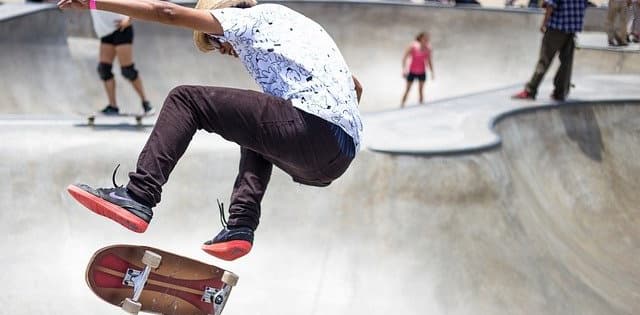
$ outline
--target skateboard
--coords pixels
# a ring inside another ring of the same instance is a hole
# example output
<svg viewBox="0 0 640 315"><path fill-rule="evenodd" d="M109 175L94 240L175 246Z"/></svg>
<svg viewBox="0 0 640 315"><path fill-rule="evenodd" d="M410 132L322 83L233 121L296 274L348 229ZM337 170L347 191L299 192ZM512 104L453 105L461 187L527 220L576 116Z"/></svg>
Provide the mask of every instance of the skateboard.
<svg viewBox="0 0 640 315"><path fill-rule="evenodd" d="M86 282L93 292L104 301L121 308L128 313L136 314L140 311L165 314L186 315L220 315L229 297L232 287L236 285L238 276L233 273L205 263L147 246L125 245L114 245L98 250L89 261L86 273Z"/></svg>
<svg viewBox="0 0 640 315"><path fill-rule="evenodd" d="M90 126L95 126L95 121L97 117L106 118L104 119L114 118L127 117L131 117L135 118L136 124L138 126L142 126L142 118L149 117L155 115L155 112L147 113L130 113L108 114L104 114L100 112L93 112L89 113L80 113L80 115L85 116L87 120L87 124Z"/></svg>

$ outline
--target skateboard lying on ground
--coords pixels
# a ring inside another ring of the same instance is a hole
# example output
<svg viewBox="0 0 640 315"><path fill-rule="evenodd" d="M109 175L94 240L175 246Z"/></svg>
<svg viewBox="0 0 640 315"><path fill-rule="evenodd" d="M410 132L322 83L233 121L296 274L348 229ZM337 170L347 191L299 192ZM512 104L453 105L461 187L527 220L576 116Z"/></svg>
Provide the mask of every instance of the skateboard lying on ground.
<svg viewBox="0 0 640 315"><path fill-rule="evenodd" d="M94 127L96 118L101 117L99 118L109 119L127 117L134 117L137 125L141 127L143 118L148 117L155 115L155 112L147 113L130 113L108 114L104 114L100 112L93 112L89 113L79 113L87 119L87 124Z"/></svg>
<svg viewBox="0 0 640 315"><path fill-rule="evenodd" d="M165 314L186 315L220 315L229 297L232 287L236 285L238 276L226 270L188 258L146 246L124 245L115 245L100 249L93 256L88 264L86 275L87 284L96 295L108 303L118 306L128 313L136 314L140 311Z"/></svg>

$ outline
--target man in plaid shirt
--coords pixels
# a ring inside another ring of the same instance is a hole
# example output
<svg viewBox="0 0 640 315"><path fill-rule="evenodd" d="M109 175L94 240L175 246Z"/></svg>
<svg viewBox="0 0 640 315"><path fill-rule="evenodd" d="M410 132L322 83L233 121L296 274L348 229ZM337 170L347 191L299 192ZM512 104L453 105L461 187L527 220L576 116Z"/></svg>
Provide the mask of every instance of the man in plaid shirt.
<svg viewBox="0 0 640 315"><path fill-rule="evenodd" d="M584 16L587 5L587 0L545 0L543 6L545 9L545 16L540 31L544 33L542 41L539 59L532 77L526 85L524 90L512 96L515 99L535 99L539 85L550 65L552 60L557 53L559 54L560 66L554 78L554 90L550 98L559 101L564 101L569 91L571 80L573 57L575 46L575 33L582 30Z"/></svg>

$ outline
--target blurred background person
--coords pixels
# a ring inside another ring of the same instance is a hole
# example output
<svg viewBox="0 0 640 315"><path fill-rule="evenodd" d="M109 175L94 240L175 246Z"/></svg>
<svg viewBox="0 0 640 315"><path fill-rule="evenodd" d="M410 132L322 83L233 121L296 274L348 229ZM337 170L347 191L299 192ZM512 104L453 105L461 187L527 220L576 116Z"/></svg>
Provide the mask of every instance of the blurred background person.
<svg viewBox="0 0 640 315"><path fill-rule="evenodd" d="M629 37L629 40L635 43L636 43L640 42L640 0L632 0L632 9L633 15Z"/></svg>
<svg viewBox="0 0 640 315"><path fill-rule="evenodd" d="M405 91L402 98L401 107L405 107L406 100L414 80L418 79L419 85L419 104L424 102L423 92L426 79L426 70L428 69L431 73L431 79L435 78L433 69L432 52L429 34L425 32L421 32L406 50L403 57L402 63L403 75L407 81Z"/></svg>
<svg viewBox="0 0 640 315"><path fill-rule="evenodd" d="M608 38L608 44L611 46L624 46L628 45L628 40L627 27L628 23L627 8L632 2L629 0L609 0L607 18L605 25Z"/></svg>
<svg viewBox="0 0 640 315"><path fill-rule="evenodd" d="M585 11L588 4L586 0L545 0L543 6L545 9L545 14L540 30L543 34L539 58L531 78L527 83L522 91L512 96L512 99L535 100L539 86L551 63L557 54L559 57L560 65L554 78L554 89L551 95L552 99L558 101L564 101L568 95L571 84L574 51L575 49L575 36L577 32L581 32L583 26Z"/></svg>

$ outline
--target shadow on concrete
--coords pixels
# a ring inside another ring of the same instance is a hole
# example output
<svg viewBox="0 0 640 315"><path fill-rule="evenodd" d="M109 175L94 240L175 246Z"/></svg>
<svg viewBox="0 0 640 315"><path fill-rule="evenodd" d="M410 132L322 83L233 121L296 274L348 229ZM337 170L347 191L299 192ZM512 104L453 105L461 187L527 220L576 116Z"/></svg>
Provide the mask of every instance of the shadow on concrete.
<svg viewBox="0 0 640 315"><path fill-rule="evenodd" d="M593 161L602 161L603 150L605 149L600 128L592 107L584 107L572 106L567 108L562 108L559 112L567 135L571 140L575 141L582 152Z"/></svg>

